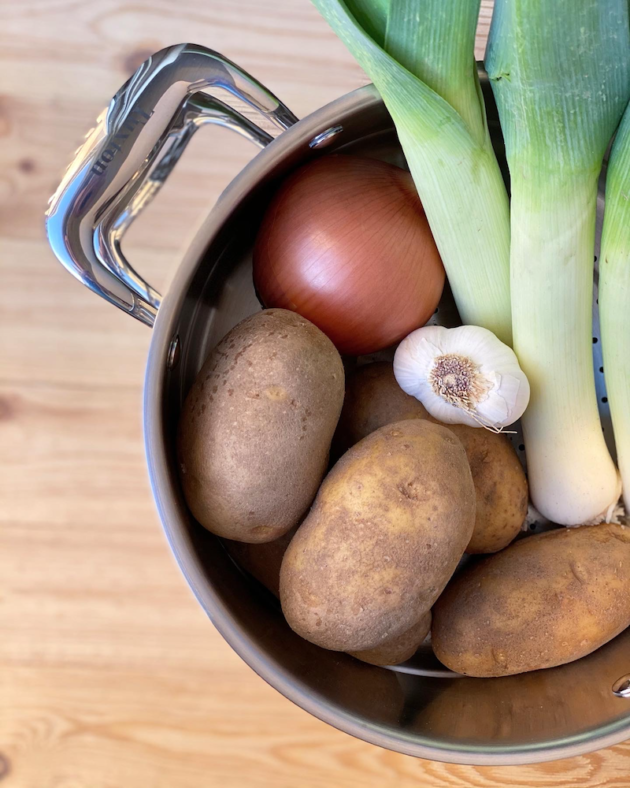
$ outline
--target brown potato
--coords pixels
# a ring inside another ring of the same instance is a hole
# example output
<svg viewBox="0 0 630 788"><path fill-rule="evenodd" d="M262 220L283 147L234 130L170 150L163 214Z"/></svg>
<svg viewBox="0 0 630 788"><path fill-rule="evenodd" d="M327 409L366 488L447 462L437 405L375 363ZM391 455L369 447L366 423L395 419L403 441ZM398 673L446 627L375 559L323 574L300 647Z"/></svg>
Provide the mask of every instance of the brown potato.
<svg viewBox="0 0 630 788"><path fill-rule="evenodd" d="M359 367L347 377L344 403L333 443L336 456L340 456L356 443L382 426L404 420L418 418L427 418L428 414L423 405L414 397L407 395L399 386L394 376L393 365L389 362L376 362Z"/></svg>
<svg viewBox="0 0 630 788"><path fill-rule="evenodd" d="M295 526L289 531L273 541L269 542L253 544L224 539L223 543L227 551L241 568L252 576L279 599L279 582L280 570L284 554L297 529Z"/></svg>
<svg viewBox="0 0 630 788"><path fill-rule="evenodd" d="M280 592L283 611L290 626L301 636L322 647L342 651L362 651L375 648L407 631L430 609L454 571L470 539L474 523L475 494L469 465L461 442L446 428L421 420L408 420L381 428L357 444L338 461L321 486L312 509L288 547L281 567Z"/></svg>
<svg viewBox="0 0 630 788"><path fill-rule="evenodd" d="M370 664L380 666L396 665L406 661L413 656L430 631L431 623L431 612L429 611L420 618L419 622L401 635L374 648L362 651L349 652L351 656Z"/></svg>
<svg viewBox="0 0 630 788"><path fill-rule="evenodd" d="M504 548L516 538L527 516L528 488L525 474L515 451L506 437L481 428L449 424L444 426L452 430L463 443L470 464L477 497L477 512L474 532L466 553L494 553ZM408 419L426 419L439 424L417 399L406 394L400 387L395 378L392 364L388 362L377 362L360 367L347 378L345 400L333 442L333 453L338 457L358 441L384 425Z"/></svg>
<svg viewBox="0 0 630 788"><path fill-rule="evenodd" d="M279 579L282 560L287 548L297 529L293 529L272 542L252 544L223 539L223 543L227 551L242 569L250 574L279 599ZM356 658L373 665L394 665L406 661L414 654L429 632L431 623L431 615L428 611L419 622L401 635L375 649L350 654Z"/></svg>
<svg viewBox="0 0 630 788"><path fill-rule="evenodd" d="M552 531L529 537L466 570L450 584L433 609L432 644L437 658L450 669L469 676L484 677L505 676L564 664L589 654L630 626L630 527L608 524Z"/></svg>
<svg viewBox="0 0 630 788"><path fill-rule="evenodd" d="M498 681L493 678L459 678L454 681L436 682L436 693L428 704L419 704L416 715L409 727L419 735L429 733L436 738L444 737L470 746L485 747L488 742L513 748L515 741L547 742L564 738L568 734L577 735L607 724L617 717L623 702L611 692L613 682L628 672L628 655L630 651L630 629L592 654L563 666L505 677Z"/></svg>
<svg viewBox="0 0 630 788"><path fill-rule="evenodd" d="M449 424L448 426L463 443L471 469L476 495L476 519L472 538L466 550L468 554L494 553L508 546L518 535L527 516L528 502L528 485L524 471L515 451L506 436L493 433L483 428Z"/></svg>
<svg viewBox="0 0 630 788"><path fill-rule="evenodd" d="M179 428L179 457L183 490L192 514L207 529L220 536L239 541L255 543L274 540L297 524L311 503L327 467L330 444L342 406L344 389L344 373L340 356L331 341L311 323L293 312L272 308L252 315L230 331L212 352L202 368L184 404Z"/></svg>

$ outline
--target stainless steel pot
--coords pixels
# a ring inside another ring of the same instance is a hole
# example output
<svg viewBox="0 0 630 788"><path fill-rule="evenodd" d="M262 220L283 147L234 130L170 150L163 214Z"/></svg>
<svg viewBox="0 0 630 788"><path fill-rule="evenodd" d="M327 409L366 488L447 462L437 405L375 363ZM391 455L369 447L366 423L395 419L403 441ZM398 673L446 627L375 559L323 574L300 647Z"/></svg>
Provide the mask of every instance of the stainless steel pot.
<svg viewBox="0 0 630 788"><path fill-rule="evenodd" d="M47 223L50 244L62 263L92 290L154 328L146 373L144 420L147 459L153 491L168 540L184 574L203 608L226 640L257 673L288 698L321 719L359 738L406 754L453 763L488 764L529 763L576 755L620 742L630 734L630 631L589 657L560 668L501 679L469 679L452 674L435 661L427 645L411 662L393 669L374 668L345 655L322 650L296 636L285 623L275 599L237 568L216 538L192 520L182 496L175 459L174 437L182 401L208 352L233 325L259 308L251 279L251 249L261 215L275 186L296 166L331 151L350 151L405 165L391 119L372 86L350 93L299 122L277 98L233 63L202 47L188 44L167 48L147 60L115 97L80 150L51 202ZM135 272L122 253L121 238L132 220L157 192L197 128L207 122L231 127L264 148L229 185L197 234L164 299ZM281 132L275 139L234 109L201 91L214 87L226 90L266 117ZM491 92L482 73L491 130L500 157L503 149ZM451 299L445 295L438 317L447 324L457 318Z"/></svg>

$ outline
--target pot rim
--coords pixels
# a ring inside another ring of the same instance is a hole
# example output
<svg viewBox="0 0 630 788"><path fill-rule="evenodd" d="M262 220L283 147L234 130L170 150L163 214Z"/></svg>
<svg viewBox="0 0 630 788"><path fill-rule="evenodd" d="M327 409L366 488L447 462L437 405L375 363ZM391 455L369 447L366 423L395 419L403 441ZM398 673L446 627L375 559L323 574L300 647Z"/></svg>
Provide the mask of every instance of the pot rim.
<svg viewBox="0 0 630 788"><path fill-rule="evenodd" d="M360 109L382 105L381 99L372 85L367 85L337 99L309 115L282 133L255 157L231 182L200 227L175 274L158 312L150 345L145 377L143 418L145 447L150 483L164 531L179 567L200 604L222 636L238 655L266 682L299 707L332 726L367 742L400 753L430 760L463 765L524 765L577 756L615 745L630 737L630 720L616 722L573 736L530 745L486 747L439 744L420 736L412 736L403 732L396 734L337 709L313 692L302 687L296 679L252 644L244 629L235 621L230 612L205 579L201 564L181 523L176 491L168 472L167 448L161 426L167 358L176 322L186 293L205 249L232 212L247 195L255 182L290 152L298 149L321 132L337 124Z"/></svg>

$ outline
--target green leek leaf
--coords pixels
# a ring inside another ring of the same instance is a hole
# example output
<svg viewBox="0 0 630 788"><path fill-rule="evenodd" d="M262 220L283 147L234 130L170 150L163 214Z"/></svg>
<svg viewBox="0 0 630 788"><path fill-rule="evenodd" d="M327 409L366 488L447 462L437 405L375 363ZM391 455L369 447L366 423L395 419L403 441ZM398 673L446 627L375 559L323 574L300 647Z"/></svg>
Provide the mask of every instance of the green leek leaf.
<svg viewBox="0 0 630 788"><path fill-rule="evenodd" d="M479 90L477 66L474 56L475 37L480 5L480 0L444 0L429 3L416 0L390 0L385 39L385 49L399 63L439 94L455 109L466 123L472 136L485 146L488 142L484 103Z"/></svg>

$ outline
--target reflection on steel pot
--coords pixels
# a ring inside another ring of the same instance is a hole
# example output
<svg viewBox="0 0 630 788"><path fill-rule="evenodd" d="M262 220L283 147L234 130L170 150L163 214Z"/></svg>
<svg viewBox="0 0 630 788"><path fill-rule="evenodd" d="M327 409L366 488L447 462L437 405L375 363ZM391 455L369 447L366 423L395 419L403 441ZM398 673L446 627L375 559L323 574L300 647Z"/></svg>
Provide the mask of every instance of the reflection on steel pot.
<svg viewBox="0 0 630 788"><path fill-rule="evenodd" d="M351 152L405 166L390 117L371 85L344 96L299 122L274 95L230 61L200 46L185 44L164 49L145 62L114 98L69 169L51 203L46 224L51 246L63 264L90 288L148 325L154 325L146 375L144 425L148 464L154 494L169 543L193 591L221 634L254 670L287 697L321 719L364 740L410 755L449 762L479 764L529 763L576 755L630 738L630 704L624 692L613 692L630 668L627 633L583 661L538 674L483 680L463 679L442 668L425 645L410 662L390 670L363 664L344 654L323 651L291 632L272 596L240 572L220 542L191 518L184 501L176 467L175 430L184 398L209 351L239 321L260 308L251 280L251 249L265 208L278 183L298 166L330 152ZM158 191L196 129L206 123L224 124L263 148L230 185L193 240L164 300L133 268L122 253L121 238L132 221ZM220 87L249 104L280 132L276 139L227 105L201 91ZM481 73L491 132L500 159L503 151L498 121L485 75ZM447 291L436 317L442 325L457 325L457 313ZM601 403L603 424L610 434L608 405Z"/></svg>

